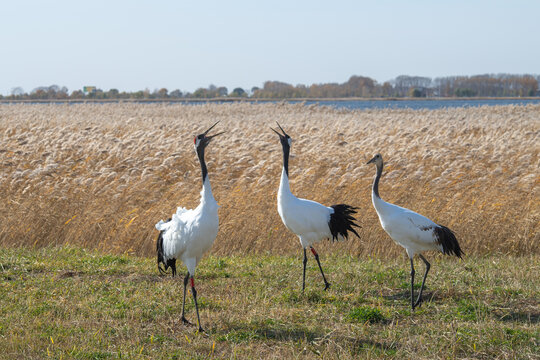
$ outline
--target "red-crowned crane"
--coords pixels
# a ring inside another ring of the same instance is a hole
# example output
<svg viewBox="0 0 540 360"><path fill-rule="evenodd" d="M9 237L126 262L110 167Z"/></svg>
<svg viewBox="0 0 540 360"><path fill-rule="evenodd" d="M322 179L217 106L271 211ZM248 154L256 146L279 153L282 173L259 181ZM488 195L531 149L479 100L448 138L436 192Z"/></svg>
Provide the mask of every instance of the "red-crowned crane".
<svg viewBox="0 0 540 360"><path fill-rule="evenodd" d="M356 213L357 208L344 204L335 205L328 207L314 201L298 198L293 195L290 189L288 165L290 148L293 140L285 132L278 122L278 125L283 134L271 128L279 136L283 151L283 168L278 192L277 196L278 212L285 226L299 237L301 245L303 249L303 267L302 292L304 292L305 286L305 278L307 258L306 249L309 247L315 258L319 267L325 285L324 290L328 289L330 285L325 276L319 259L319 255L312 245L324 239L330 239L335 240L348 238L348 231L353 232L358 238L359 236L353 227L360 227L355 223L356 219L352 215Z"/></svg>
<svg viewBox="0 0 540 360"><path fill-rule="evenodd" d="M389 236L399 245L405 249L410 260L411 270L411 304L412 310L422 302L422 294L427 276L430 268L430 264L420 252L431 250L437 250L442 252L447 255L454 255L460 258L463 253L455 236L452 230L408 209L383 201L379 195L378 186L383 169L383 159L380 154L376 154L367 164L375 163L377 170L372 189L372 199L373 205L377 213L382 227ZM413 261L414 254L418 254L425 264L426 268L419 294L415 303L414 299L414 277L415 273Z"/></svg>
<svg viewBox="0 0 540 360"><path fill-rule="evenodd" d="M206 135L217 123L217 122L207 130L194 138L194 147L200 163L202 174L202 187L200 203L195 209L178 208L176 212L167 222L161 221L156 224L156 229L160 231L157 241L157 260L159 272L163 274L170 266L174 277L176 273L176 259L180 259L185 265L188 271L184 279L184 285L182 311L182 323L191 324L185 317L185 301L187 284L189 280L197 314L198 325L200 333L204 331L201 325L200 320L197 299L197 293L194 283L194 276L196 267L202 257L211 247L217 235L219 223L218 216L218 205L212 193L206 164L204 158L204 150L213 138L221 133L210 136ZM164 270L160 265L164 264Z"/></svg>

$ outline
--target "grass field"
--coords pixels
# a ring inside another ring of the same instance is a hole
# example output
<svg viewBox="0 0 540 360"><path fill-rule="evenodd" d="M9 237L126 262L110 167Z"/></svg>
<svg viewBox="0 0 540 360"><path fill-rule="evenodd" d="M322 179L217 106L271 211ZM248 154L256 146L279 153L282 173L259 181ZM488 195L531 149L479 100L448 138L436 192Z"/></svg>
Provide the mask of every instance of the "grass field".
<svg viewBox="0 0 540 360"><path fill-rule="evenodd" d="M408 294L408 264L404 257L388 261L337 255L321 257L332 286L326 293L314 260L308 262L306 294L301 296L301 256L238 256L210 257L203 260L196 276L203 325L208 333L198 334L195 327L185 327L180 321L182 285L181 278L159 277L153 259L124 255L107 255L71 247L34 249L0 249L0 354L7 359L40 359L177 358L270 359L299 358L354 359L358 358L435 359L462 358L538 359L540 352L540 260L537 256L501 258L497 256L465 258L462 262L454 258L434 256L423 305L411 315ZM187 314L188 320L195 321L195 310L188 292Z"/></svg>
<svg viewBox="0 0 540 360"><path fill-rule="evenodd" d="M370 188L375 168L364 164L376 153L381 152L387 165L379 188L385 200L413 209L454 230L466 254L540 254L540 180L539 167L540 105L422 110L374 110L352 111L297 104L259 104L235 103L190 105L138 104L0 105L0 196L0 245L44 246L65 243L117 253L153 254L156 235L155 223L170 216L178 206L195 207L199 202L200 170L193 148L193 136L217 120L221 121L216 130L228 131L209 145L206 155L214 194L220 206L220 230L212 251L214 255L296 253L299 244L282 225L276 210L276 198L282 159L278 138L268 127L279 121L293 139L290 164L291 187L294 194L330 205L345 202L358 207L361 239L332 245L328 250L366 256L395 256L403 250L392 244L380 227L370 199Z"/></svg>

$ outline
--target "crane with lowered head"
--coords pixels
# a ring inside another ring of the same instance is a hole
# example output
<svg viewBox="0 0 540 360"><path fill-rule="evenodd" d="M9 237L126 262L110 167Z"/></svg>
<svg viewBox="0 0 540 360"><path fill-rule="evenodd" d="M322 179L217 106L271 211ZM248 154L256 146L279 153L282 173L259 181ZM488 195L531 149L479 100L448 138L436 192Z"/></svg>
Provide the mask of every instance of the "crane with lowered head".
<svg viewBox="0 0 540 360"><path fill-rule="evenodd" d="M430 264L420 252L431 250L436 250L448 255L454 255L461 259L463 253L453 231L446 227L436 223L426 217L408 209L386 202L380 198L378 186L380 178L382 174L384 162L381 154L376 154L367 164L375 163L377 171L372 188L372 203L377 213L382 227L389 236L399 245L405 249L410 260L411 272L411 304L412 310L422 302L422 294L427 276L430 269ZM416 253L426 265L426 269L418 296L417 300L414 302L414 278L415 272L413 258Z"/></svg>

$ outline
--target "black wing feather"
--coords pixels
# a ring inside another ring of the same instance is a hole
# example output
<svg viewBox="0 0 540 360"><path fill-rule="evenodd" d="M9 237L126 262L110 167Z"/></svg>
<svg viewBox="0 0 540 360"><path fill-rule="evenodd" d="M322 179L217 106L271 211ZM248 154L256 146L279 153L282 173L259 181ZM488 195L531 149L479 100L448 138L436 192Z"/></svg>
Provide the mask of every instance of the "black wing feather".
<svg viewBox="0 0 540 360"><path fill-rule="evenodd" d="M353 214L357 213L358 208L345 204L339 204L331 206L334 210L334 213L330 215L329 226L333 241L337 240L339 235L348 240L348 231L353 232L357 237L361 237L359 235L353 227L361 227L355 223L356 219L354 218Z"/></svg>
<svg viewBox="0 0 540 360"><path fill-rule="evenodd" d="M446 227L442 225L438 225L434 230L435 236L437 240L437 243L443 247L443 253L447 255L454 255L460 258L463 253L453 231Z"/></svg>
<svg viewBox="0 0 540 360"><path fill-rule="evenodd" d="M176 272L176 258L168 259L166 262L164 259L163 240L163 236L164 230L160 231L156 242L157 262L158 269L161 274L165 275L170 266L172 271L172 276L175 276ZM163 268L159 265L163 263ZM170 217L167 221L171 221Z"/></svg>

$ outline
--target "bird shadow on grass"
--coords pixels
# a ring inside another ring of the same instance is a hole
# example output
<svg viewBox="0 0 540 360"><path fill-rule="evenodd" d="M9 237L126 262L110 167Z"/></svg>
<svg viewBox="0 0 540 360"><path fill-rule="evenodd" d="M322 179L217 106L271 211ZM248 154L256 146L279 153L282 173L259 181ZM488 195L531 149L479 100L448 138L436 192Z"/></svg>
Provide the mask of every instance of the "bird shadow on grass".
<svg viewBox="0 0 540 360"><path fill-rule="evenodd" d="M342 346L347 345L347 346L353 354L359 355L361 353L367 350L375 350L382 355L389 356L397 354L398 347L394 344L387 344L380 342L367 339L358 338L344 337L338 336L332 340Z"/></svg>
<svg viewBox="0 0 540 360"><path fill-rule="evenodd" d="M389 344L382 342L370 340L370 339L344 335L342 334L335 334L333 330L322 337L309 341L309 345L315 348L318 348L333 344L337 345L340 349L345 349L353 355L358 356L362 353L367 351L386 356L396 355L398 348L396 343Z"/></svg>
<svg viewBox="0 0 540 360"><path fill-rule="evenodd" d="M268 324L264 323L250 324L236 323L234 324L228 324L225 329L215 331L218 341L226 341L236 343L251 341L255 340L266 341L270 340L282 342L283 341L293 341L295 342L304 340L310 342L322 337L324 335L322 331L313 330L300 326L288 326L277 324Z"/></svg>
<svg viewBox="0 0 540 360"><path fill-rule="evenodd" d="M540 312L532 312L516 311L503 314L499 312L494 312L493 314L499 321L508 322L517 322L527 324L540 324Z"/></svg>
<svg viewBox="0 0 540 360"><path fill-rule="evenodd" d="M288 326L277 324L267 324L260 322L256 324L231 324L225 329L214 333L218 341L225 341L233 343L238 343L255 341L298 342L304 341L314 348L320 347L332 343L338 344L341 347L346 346L353 353L358 354L368 350L375 350L381 354L390 355L397 353L397 348L395 344L390 345L372 340L346 336L337 335L332 332L326 333L321 330L313 330L300 326Z"/></svg>
<svg viewBox="0 0 540 360"><path fill-rule="evenodd" d="M295 341L299 340L304 339L308 341L312 341L318 337L322 336L322 332L306 329L301 327L283 328L279 327L275 328L269 327L258 329L255 331L262 337L266 339L270 339L280 341L288 341L292 340Z"/></svg>
<svg viewBox="0 0 540 360"><path fill-rule="evenodd" d="M404 290L406 291L401 291L393 294L383 295L382 294L382 298L388 301L400 301L404 300L410 302L410 296L411 298L410 290ZM422 302L429 302L441 300L442 298L434 292L428 292L424 291L422 295ZM418 293L415 289L415 301Z"/></svg>

